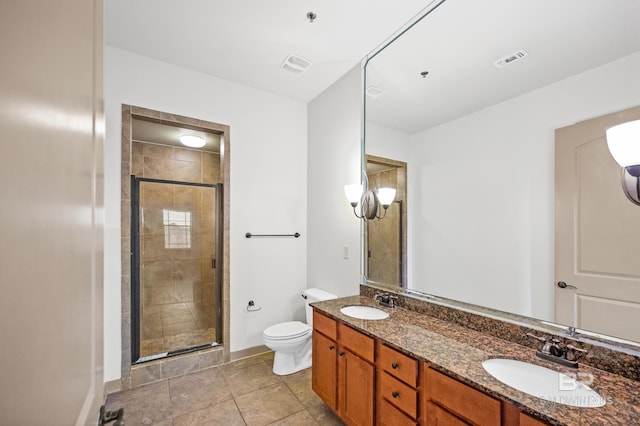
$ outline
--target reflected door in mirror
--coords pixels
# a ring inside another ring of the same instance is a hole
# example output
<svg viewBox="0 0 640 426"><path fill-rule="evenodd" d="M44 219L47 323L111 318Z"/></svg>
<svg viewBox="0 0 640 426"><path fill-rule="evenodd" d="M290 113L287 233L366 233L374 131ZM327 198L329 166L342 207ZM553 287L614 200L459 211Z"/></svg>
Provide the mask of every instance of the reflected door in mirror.
<svg viewBox="0 0 640 426"><path fill-rule="evenodd" d="M555 273L556 283L562 282L568 285L556 285L555 298L555 308L556 322L629 340L640 341L640 330L636 326L640 321L640 263L637 258L640 253L640 207L630 202L623 192L621 181L622 170L613 159L608 150L605 138L605 129L622 122L640 118L640 107L618 113L610 114L556 130L556 236Z"/></svg>

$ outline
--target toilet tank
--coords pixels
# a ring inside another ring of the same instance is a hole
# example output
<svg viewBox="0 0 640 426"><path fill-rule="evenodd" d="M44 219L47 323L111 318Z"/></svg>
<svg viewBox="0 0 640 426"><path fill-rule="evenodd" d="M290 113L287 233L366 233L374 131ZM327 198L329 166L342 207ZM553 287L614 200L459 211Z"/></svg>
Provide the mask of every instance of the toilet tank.
<svg viewBox="0 0 640 426"><path fill-rule="evenodd" d="M336 299L338 296L318 288L309 288L303 292L302 296L305 300L306 320L307 324L313 327L313 309L310 305L310 303L334 299Z"/></svg>

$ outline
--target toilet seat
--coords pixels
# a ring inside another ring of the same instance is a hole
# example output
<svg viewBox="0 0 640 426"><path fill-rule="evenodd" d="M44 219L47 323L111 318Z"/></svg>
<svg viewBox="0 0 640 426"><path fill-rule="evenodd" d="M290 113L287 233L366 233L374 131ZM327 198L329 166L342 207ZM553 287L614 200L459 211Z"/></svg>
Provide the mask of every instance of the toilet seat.
<svg viewBox="0 0 640 426"><path fill-rule="evenodd" d="M285 322L273 325L264 330L264 336L273 340L285 340L300 337L311 333L311 328L309 325L299 321L292 321L288 322Z"/></svg>

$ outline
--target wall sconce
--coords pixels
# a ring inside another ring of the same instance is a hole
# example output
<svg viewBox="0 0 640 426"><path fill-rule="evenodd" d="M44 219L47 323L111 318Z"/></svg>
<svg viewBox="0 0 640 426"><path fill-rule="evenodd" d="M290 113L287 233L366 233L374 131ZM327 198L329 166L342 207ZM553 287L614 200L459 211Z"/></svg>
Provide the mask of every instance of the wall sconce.
<svg viewBox="0 0 640 426"><path fill-rule="evenodd" d="M390 205L393 201L395 197L396 190L392 188L379 188L376 195L375 191L367 190L363 191L363 185L357 184L351 184L344 187L346 196L353 209L355 217L366 220L381 219L386 216L387 210ZM355 210L360 203L360 216ZM382 215L379 214L380 205L383 209Z"/></svg>
<svg viewBox="0 0 640 426"><path fill-rule="evenodd" d="M606 129L606 138L609 150L616 161L623 169L622 174L622 184L623 190L628 199L638 206L640 204L640 120L626 122Z"/></svg>

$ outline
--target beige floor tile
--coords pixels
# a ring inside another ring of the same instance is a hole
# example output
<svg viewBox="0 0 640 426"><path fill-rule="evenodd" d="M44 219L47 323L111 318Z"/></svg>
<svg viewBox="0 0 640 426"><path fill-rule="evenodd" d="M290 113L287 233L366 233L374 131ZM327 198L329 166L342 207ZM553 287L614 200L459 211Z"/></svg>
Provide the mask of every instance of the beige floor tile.
<svg viewBox="0 0 640 426"><path fill-rule="evenodd" d="M270 426L314 426L319 425L308 411L304 410L283 419L270 424Z"/></svg>
<svg viewBox="0 0 640 426"><path fill-rule="evenodd" d="M170 395L172 416L176 417L182 414L207 408L213 405L232 399L232 395L217 367L211 368L169 380L169 391Z"/></svg>
<svg viewBox="0 0 640 426"><path fill-rule="evenodd" d="M263 426L284 419L305 409L284 383L275 385L260 389L235 398L236 403L244 419L248 426Z"/></svg>
<svg viewBox="0 0 640 426"><path fill-rule="evenodd" d="M173 418L173 426L198 426L213 425L236 426L246 426L246 425L234 401L229 400L211 406L205 409L195 411Z"/></svg>
<svg viewBox="0 0 640 426"><path fill-rule="evenodd" d="M240 367L225 369L221 370L224 378L234 397L237 397L269 386L282 384L282 379L278 376L274 375L270 367L259 358L257 361L250 364L245 367Z"/></svg>
<svg viewBox="0 0 640 426"><path fill-rule="evenodd" d="M311 389L311 370L307 369L289 376L278 376L272 373L273 351L215 367L109 395L106 404L107 411L125 408L125 425L183 426L188 425L260 426L264 425L287 426L343 426L344 424L322 401Z"/></svg>
<svg viewBox="0 0 640 426"><path fill-rule="evenodd" d="M171 421L171 414L168 383L164 381L109 395L105 409L108 411L114 411L124 407L124 418L126 426L135 425L145 425L160 424L164 422Z"/></svg>

